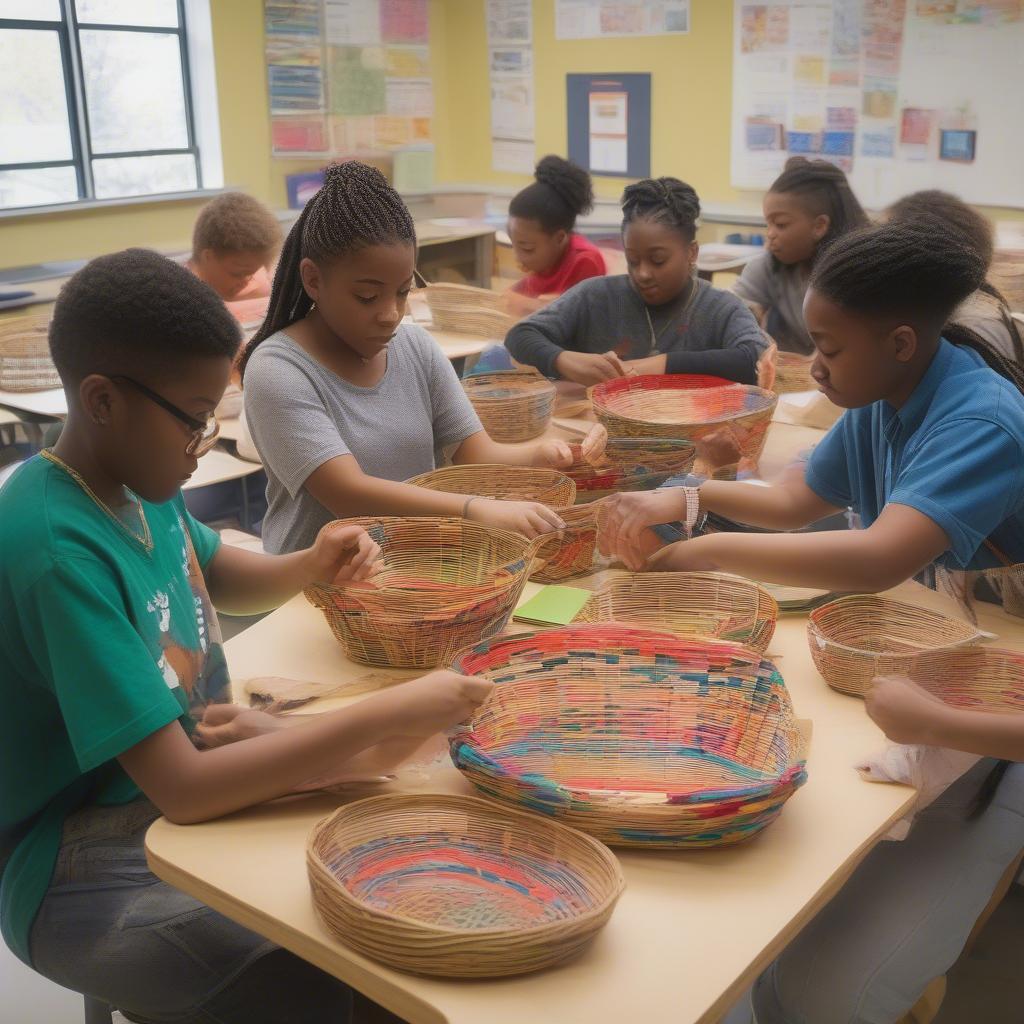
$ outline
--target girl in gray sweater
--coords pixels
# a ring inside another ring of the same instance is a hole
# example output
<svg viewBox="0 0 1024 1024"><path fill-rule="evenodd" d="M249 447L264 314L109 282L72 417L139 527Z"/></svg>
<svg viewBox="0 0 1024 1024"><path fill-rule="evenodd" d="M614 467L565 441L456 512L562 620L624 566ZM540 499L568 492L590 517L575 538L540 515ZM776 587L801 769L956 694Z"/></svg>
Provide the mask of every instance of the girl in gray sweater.
<svg viewBox="0 0 1024 1024"><path fill-rule="evenodd" d="M587 385L629 374L672 373L708 374L750 384L756 383L758 360L768 343L754 316L740 299L695 277L698 247L695 238L700 202L692 187L672 177L642 180L626 188L622 197L623 218L622 233L629 274L589 279L578 284L548 306L513 327L504 341L513 358L548 375Z"/></svg>

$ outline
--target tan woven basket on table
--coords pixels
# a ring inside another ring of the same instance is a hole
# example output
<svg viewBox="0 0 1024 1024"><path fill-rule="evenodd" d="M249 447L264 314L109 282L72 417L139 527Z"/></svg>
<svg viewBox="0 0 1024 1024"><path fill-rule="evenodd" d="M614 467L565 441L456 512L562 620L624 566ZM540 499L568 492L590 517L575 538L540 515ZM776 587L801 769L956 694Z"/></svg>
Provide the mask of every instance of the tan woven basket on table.
<svg viewBox="0 0 1024 1024"><path fill-rule="evenodd" d="M514 443L533 439L544 433L551 420L556 393L555 385L533 370L515 370L473 375L463 380L462 385L489 436L499 443Z"/></svg>
<svg viewBox="0 0 1024 1024"><path fill-rule="evenodd" d="M808 643L816 667L830 687L842 693L863 697L875 676L906 673L919 656L979 643L983 635L971 624L934 611L873 595L853 595L835 600L812 611L808 621Z"/></svg>
<svg viewBox="0 0 1024 1024"><path fill-rule="evenodd" d="M693 467L696 452L693 443L683 440L635 438L627 439L608 439L601 461L594 465L582 459L580 443L570 444L576 462L564 472L577 484L576 502L583 504L615 493L655 489L671 477L688 473Z"/></svg>
<svg viewBox="0 0 1024 1024"><path fill-rule="evenodd" d="M996 251L988 271L987 279L1005 298L1011 310L1024 313L1024 252L1002 252Z"/></svg>
<svg viewBox="0 0 1024 1024"><path fill-rule="evenodd" d="M597 542L598 506L573 506L576 490L574 482L558 470L545 468L479 464L446 467L409 479L408 483L439 491L507 500L536 501L556 511L568 527L543 543L537 554L537 567L530 578L538 582L556 582L585 574L592 566Z"/></svg>
<svg viewBox="0 0 1024 1024"><path fill-rule="evenodd" d="M427 285L425 292L433 323L437 329L475 335L502 341L517 319L502 310L500 294L489 290L465 285L439 283Z"/></svg>
<svg viewBox="0 0 1024 1024"><path fill-rule="evenodd" d="M26 392L51 389L61 386L60 378L50 357L48 339L49 316L33 315L0 320L0 389L15 392Z"/></svg>
<svg viewBox="0 0 1024 1024"><path fill-rule="evenodd" d="M307 845L307 865L315 909L329 931L361 954L403 971L447 977L494 977L519 974L553 966L578 955L608 921L625 884L616 857L596 840L553 821L473 797L430 794L376 796L344 806L313 829Z"/></svg>
<svg viewBox="0 0 1024 1024"><path fill-rule="evenodd" d="M968 646L959 648L923 654L914 658L908 669L909 677L953 707L991 712L1021 714L1024 710L1024 653L990 647Z"/></svg>
<svg viewBox="0 0 1024 1024"><path fill-rule="evenodd" d="M383 569L369 580L340 586L316 585L305 589L307 599L322 611L336 637L352 660L379 666L427 668L447 664L459 649L501 631L515 608L543 539L531 541L516 533L491 528L463 519L438 517L368 517L340 520L332 526L354 524L364 527L382 548Z"/></svg>
<svg viewBox="0 0 1024 1024"><path fill-rule="evenodd" d="M669 631L680 636L692 638L708 637L742 643L764 653L773 637L779 611L777 602L762 586L740 577L714 572L663 572L643 573L609 572L573 621L583 623L614 621L652 629Z"/></svg>
<svg viewBox="0 0 1024 1024"><path fill-rule="evenodd" d="M813 357L804 356L797 353L785 352L778 352L776 359L775 378L772 390L778 394L818 390L818 386L810 373L813 362Z"/></svg>

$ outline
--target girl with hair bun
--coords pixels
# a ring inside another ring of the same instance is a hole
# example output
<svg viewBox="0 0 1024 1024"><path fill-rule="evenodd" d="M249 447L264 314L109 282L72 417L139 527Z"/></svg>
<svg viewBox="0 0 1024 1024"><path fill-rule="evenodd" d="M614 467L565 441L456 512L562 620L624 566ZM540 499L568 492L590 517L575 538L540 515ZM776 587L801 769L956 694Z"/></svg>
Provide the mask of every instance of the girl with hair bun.
<svg viewBox="0 0 1024 1024"><path fill-rule="evenodd" d="M517 361L538 368L542 373L588 386L626 374L665 373L709 374L744 383L756 383L758 360L768 344L752 313L739 298L695 277L697 220L700 213L699 199L691 186L673 177L638 181L624 189L622 235L629 273L586 280L510 330L505 345Z"/></svg>

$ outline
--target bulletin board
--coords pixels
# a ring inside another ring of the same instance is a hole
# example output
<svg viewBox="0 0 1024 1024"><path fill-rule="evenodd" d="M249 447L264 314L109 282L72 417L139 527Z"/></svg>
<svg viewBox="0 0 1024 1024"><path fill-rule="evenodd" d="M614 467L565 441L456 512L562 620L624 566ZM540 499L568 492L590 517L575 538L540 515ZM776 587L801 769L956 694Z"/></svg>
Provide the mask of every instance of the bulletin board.
<svg viewBox="0 0 1024 1024"><path fill-rule="evenodd" d="M1019 104L1024 92L1024 0L778 0L772 4L735 0L731 177L735 188L763 189L769 185L791 154L831 160L845 170L864 206L878 209L910 191L934 187L950 191L973 203L1024 208L1024 134Z"/></svg>
<svg viewBox="0 0 1024 1024"><path fill-rule="evenodd" d="M567 117L568 133L567 148L569 159L598 176L645 178L650 176L651 156L651 74L567 74Z"/></svg>
<svg viewBox="0 0 1024 1024"><path fill-rule="evenodd" d="M281 156L371 155L404 150L432 150L433 92L430 65L428 0L265 0L265 41L273 154Z"/></svg>

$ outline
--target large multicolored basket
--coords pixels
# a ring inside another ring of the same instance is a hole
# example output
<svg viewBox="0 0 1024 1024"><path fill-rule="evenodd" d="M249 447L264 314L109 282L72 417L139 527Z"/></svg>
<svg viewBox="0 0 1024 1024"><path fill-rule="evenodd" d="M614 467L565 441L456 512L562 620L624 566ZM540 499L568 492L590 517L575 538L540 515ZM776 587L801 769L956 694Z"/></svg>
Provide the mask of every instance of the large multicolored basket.
<svg viewBox="0 0 1024 1024"><path fill-rule="evenodd" d="M555 817L612 845L669 848L707 847L740 842L760 832L778 816L786 800L805 780L804 740L779 670L749 647L718 642L686 640L673 635L616 624L576 626L492 639L460 654L452 668L496 682L492 695L450 742L452 761L476 787L495 798Z"/></svg>
<svg viewBox="0 0 1024 1024"><path fill-rule="evenodd" d="M777 394L757 387L726 382L718 378L687 375L642 375L603 382L591 388L591 400L596 417L606 426L611 438L642 437L680 438L696 442L716 436L727 437L738 450L741 458L756 464L763 449L771 419L778 400Z"/></svg>
<svg viewBox="0 0 1024 1024"><path fill-rule="evenodd" d="M502 341L517 319L503 311L500 293L476 287L449 283L437 283L426 286L425 293L433 324L437 329L460 333L466 333Z"/></svg>
<svg viewBox="0 0 1024 1024"><path fill-rule="evenodd" d="M810 652L817 668L830 687L843 693L863 698L875 676L906 673L919 656L947 651L980 642L982 634L969 623L932 610L873 595L855 595L837 599L810 612L807 630Z"/></svg>
<svg viewBox="0 0 1024 1024"><path fill-rule="evenodd" d="M696 451L692 442L680 439L608 439L602 459L596 465L583 461L580 444L569 445L574 455L574 464L564 471L576 483L576 501L583 504L615 493L655 489L672 477L688 473L693 467Z"/></svg>
<svg viewBox="0 0 1024 1024"><path fill-rule="evenodd" d="M50 357L48 338L49 315L31 315L0 320L0 389L15 392L27 392L61 387L60 377Z"/></svg>
<svg viewBox="0 0 1024 1024"><path fill-rule="evenodd" d="M555 385L534 370L512 370L472 375L461 382L489 437L501 443L514 443L533 439L545 432L551 420L556 393Z"/></svg>
<svg viewBox="0 0 1024 1024"><path fill-rule="evenodd" d="M717 572L663 572L643 573L609 572L576 617L574 623L617 622L671 633L688 638L713 638L747 645L761 652L765 651L774 634L779 611L777 602L762 586L743 578Z"/></svg>
<svg viewBox="0 0 1024 1024"><path fill-rule="evenodd" d="M351 659L370 665L427 668L448 663L459 649L500 632L517 604L541 541L456 518L367 518L340 520L334 526L354 524L364 527L381 547L383 568L369 580L338 586L320 584L305 589L306 598L324 614L334 634Z"/></svg>
<svg viewBox="0 0 1024 1024"><path fill-rule="evenodd" d="M616 857L598 842L559 823L472 797L419 794L371 797L348 805L315 826L307 845L307 864L315 908L328 929L356 951L403 971L446 977L493 977L518 974L554 966L579 954L609 919L625 884Z"/></svg>

